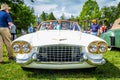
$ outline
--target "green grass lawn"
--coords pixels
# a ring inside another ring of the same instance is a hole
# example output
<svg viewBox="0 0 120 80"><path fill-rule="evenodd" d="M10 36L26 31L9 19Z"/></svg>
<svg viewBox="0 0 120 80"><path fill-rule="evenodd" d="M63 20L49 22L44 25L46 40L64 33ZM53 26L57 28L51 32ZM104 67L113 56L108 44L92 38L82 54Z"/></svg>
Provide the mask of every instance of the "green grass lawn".
<svg viewBox="0 0 120 80"><path fill-rule="evenodd" d="M108 52L104 54L104 56L107 61L108 62L104 65L100 66L98 66L96 70L92 71L93 70L83 69L85 70L80 69L70 70L46 70L36 69L38 70L34 69L24 70L17 64L14 61L8 62L6 54L3 55L4 59L4 61L7 63L3 64L0 64L0 80L120 80L120 51L116 50L111 50L113 51L108 51ZM4 53L6 53L6 50L4 50Z"/></svg>

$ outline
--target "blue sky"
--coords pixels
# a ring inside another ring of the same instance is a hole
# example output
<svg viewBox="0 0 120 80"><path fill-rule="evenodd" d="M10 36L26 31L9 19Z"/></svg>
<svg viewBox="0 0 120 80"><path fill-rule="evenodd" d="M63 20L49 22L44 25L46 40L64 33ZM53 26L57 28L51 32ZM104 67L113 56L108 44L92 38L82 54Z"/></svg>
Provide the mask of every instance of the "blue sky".
<svg viewBox="0 0 120 80"><path fill-rule="evenodd" d="M80 10L81 11L84 4L86 0L34 0L35 2L33 3L29 1L31 0L25 0L25 4L29 6L34 8L35 12L35 15L40 15L42 12L43 11L47 13L53 12L55 17L58 18L64 13L64 14L67 18L71 16L71 15L76 16L78 16L80 14ZM96 0L100 8L102 8L104 6L117 6L117 5L120 1L120 0Z"/></svg>

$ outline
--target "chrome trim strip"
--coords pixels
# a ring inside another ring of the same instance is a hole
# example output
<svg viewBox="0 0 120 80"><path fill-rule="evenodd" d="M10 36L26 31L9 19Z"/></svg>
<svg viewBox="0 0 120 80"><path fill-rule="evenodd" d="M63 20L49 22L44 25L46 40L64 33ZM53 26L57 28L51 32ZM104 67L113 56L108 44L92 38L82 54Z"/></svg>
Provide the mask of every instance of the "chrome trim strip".
<svg viewBox="0 0 120 80"><path fill-rule="evenodd" d="M89 64L97 66L98 65L102 65L106 63L105 59L101 58L102 59L92 59L88 58L87 63L89 63Z"/></svg>

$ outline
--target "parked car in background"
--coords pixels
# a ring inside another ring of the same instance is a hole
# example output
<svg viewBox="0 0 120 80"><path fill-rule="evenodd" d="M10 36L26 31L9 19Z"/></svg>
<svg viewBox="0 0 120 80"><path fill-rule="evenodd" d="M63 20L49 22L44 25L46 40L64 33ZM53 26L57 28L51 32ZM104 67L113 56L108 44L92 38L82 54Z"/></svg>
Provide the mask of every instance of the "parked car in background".
<svg viewBox="0 0 120 80"><path fill-rule="evenodd" d="M114 47L120 48L120 18L116 20L113 25L111 29L108 30L108 31L101 35L101 38L105 40L108 44L108 49L110 50Z"/></svg>
<svg viewBox="0 0 120 80"><path fill-rule="evenodd" d="M86 33L82 33L81 31L81 27L79 26L77 22L65 20L48 20L50 21L45 21L41 23L39 31L38 31L34 33L27 34L16 39L12 42L12 47L14 51L16 54L16 63L20 64L22 67L29 68L51 69L69 69L88 68L93 68L99 66L97 65L102 65L106 62L103 56L103 55L107 50L107 42L100 38Z"/></svg>

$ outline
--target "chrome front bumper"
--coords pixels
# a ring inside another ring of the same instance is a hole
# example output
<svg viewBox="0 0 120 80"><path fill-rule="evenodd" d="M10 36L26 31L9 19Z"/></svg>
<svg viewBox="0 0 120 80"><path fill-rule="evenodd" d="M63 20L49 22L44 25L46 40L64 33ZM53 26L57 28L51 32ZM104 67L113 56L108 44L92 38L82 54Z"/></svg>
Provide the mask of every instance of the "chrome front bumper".
<svg viewBox="0 0 120 80"><path fill-rule="evenodd" d="M80 64L79 63L73 64L37 64L36 62L32 62L31 64L26 65L22 65L22 67L29 68L33 68L46 69L76 69L85 68L89 68L96 67L96 66L88 64L87 62L84 62Z"/></svg>
<svg viewBox="0 0 120 80"><path fill-rule="evenodd" d="M18 63L23 67L34 68L49 69L72 69L81 68L85 68L96 67L98 65L102 65L106 63L106 62L103 58L99 59L93 59L89 58L85 55L83 55L83 62L71 63L61 63L57 62L59 63L53 63L55 62L51 63L52 62L44 63L39 63L41 62L37 63L34 56L36 55L33 55L33 56L27 59L22 60L24 59L16 59L17 64Z"/></svg>

